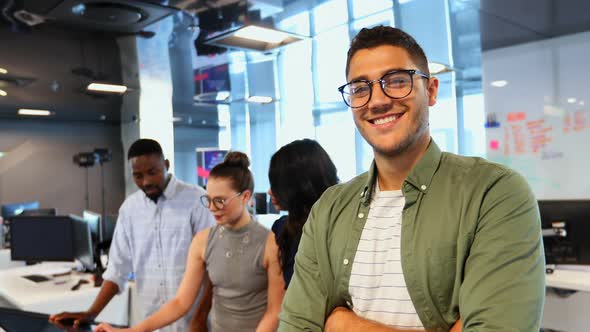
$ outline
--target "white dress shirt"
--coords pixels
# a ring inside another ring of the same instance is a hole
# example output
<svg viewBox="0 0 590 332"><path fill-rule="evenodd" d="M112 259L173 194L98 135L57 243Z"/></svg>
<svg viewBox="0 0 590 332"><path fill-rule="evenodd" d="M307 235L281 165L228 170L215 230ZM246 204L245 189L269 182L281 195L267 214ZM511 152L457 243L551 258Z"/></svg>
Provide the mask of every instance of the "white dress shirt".
<svg viewBox="0 0 590 332"><path fill-rule="evenodd" d="M182 279L186 266L188 253L192 238L198 232L215 224L212 213L200 203L200 197L206 193L203 189L180 181L171 175L171 179L156 204L140 190L127 197L120 210L109 254L109 263L103 278L117 284L121 292L132 272L134 276L139 302L142 306L145 317L149 316L174 297ZM187 332L192 311L177 322L159 330L169 332Z"/></svg>

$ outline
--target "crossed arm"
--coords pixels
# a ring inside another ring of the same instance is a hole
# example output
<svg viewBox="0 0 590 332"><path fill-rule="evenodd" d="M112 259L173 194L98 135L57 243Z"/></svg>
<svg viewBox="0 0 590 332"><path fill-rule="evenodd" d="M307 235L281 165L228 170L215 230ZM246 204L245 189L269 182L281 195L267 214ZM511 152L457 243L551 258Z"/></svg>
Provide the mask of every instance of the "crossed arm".
<svg viewBox="0 0 590 332"><path fill-rule="evenodd" d="M403 330L385 326L376 322L359 317L354 312L347 308L341 307L337 307L332 312L326 321L324 331L329 332L368 331L375 332L397 332L410 331L408 330ZM451 329L450 332L462 332L462 327L461 322L459 319ZM416 332L416 330L412 330L412 332Z"/></svg>

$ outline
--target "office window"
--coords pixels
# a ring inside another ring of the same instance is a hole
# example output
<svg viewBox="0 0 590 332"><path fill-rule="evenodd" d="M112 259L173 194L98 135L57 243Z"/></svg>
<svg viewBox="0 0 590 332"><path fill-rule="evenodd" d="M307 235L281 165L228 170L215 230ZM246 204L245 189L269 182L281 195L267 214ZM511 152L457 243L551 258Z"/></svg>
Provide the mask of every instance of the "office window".
<svg viewBox="0 0 590 332"><path fill-rule="evenodd" d="M341 96L337 89L338 87L346 82L345 71L346 59L346 55L350 42L347 26L343 25L321 34L315 37L316 49L316 63L313 69L317 72L316 81L316 103L325 103L342 102Z"/></svg>
<svg viewBox="0 0 590 332"><path fill-rule="evenodd" d="M218 136L219 148L222 149L229 150L231 147L232 138L231 140L230 110L230 105L217 105L218 117L219 131Z"/></svg>
<svg viewBox="0 0 590 332"><path fill-rule="evenodd" d="M449 80L449 74L446 74L446 77L440 77L439 90L436 104L429 109L429 113L430 129L431 135L442 151L458 153L457 128L457 105L454 87L454 81L451 76Z"/></svg>
<svg viewBox="0 0 590 332"><path fill-rule="evenodd" d="M375 13L387 10L392 8L393 2L392 0L369 0L371 1L363 0L352 0L352 9L354 18L362 18Z"/></svg>
<svg viewBox="0 0 590 332"><path fill-rule="evenodd" d="M349 110L343 103L337 87L346 82L345 72L346 53L350 44L350 38L362 28L380 25L395 26L394 9L404 24L401 28L411 33L423 47L431 60L453 65L452 49L446 1L441 0L434 2L400 1L400 6L394 8L392 0L327 0L307 11L298 12L294 15L281 20L277 25L280 29L312 37L308 40L296 43L282 48L276 58L276 73L272 74L249 70L245 74L249 81L264 80L276 74L277 101L275 110L263 110L247 105L231 105L230 133L220 134L220 142L231 140L233 148L241 146L252 151L253 158L267 158L273 145L276 149L294 140L307 137L316 139L328 152L337 166L341 180L345 181L368 169L373 159L373 151L356 129ZM461 152L468 155L484 155L485 141L483 134L483 106L481 94L467 96L457 101L455 74L443 74L441 80L437 104L431 108L429 118L431 134L442 150L456 153ZM263 188L267 185L257 177L266 175L258 165L255 176ZM247 63L252 63L253 57L248 57ZM256 162L268 163L268 159ZM273 130L276 136L270 137ZM232 80L232 96L234 89Z"/></svg>
<svg viewBox="0 0 590 332"><path fill-rule="evenodd" d="M313 101L314 103L311 57L312 40L306 40L294 44L284 49L278 59L280 93L281 97L279 103L280 115L278 124L279 128L277 132L277 147L280 147L294 140L304 138L314 138L313 115Z"/></svg>
<svg viewBox="0 0 590 332"><path fill-rule="evenodd" d="M303 11L303 12L286 18L280 21L277 25L279 29L293 33L305 36L310 36L310 20L308 11Z"/></svg>
<svg viewBox="0 0 590 332"><path fill-rule="evenodd" d="M308 39L287 46L282 49L278 57L278 80L280 95L279 107L280 113L277 125L277 148L297 139L314 138L313 115L313 102L312 53L312 40ZM310 31L309 12L303 12L279 22L279 27L287 31L308 35Z"/></svg>
<svg viewBox="0 0 590 332"><path fill-rule="evenodd" d="M355 139L355 125L350 112L344 110L339 112L329 112L318 115L316 130L316 139L328 153L337 168L339 179L343 182L347 181L357 175L356 168Z"/></svg>
<svg viewBox="0 0 590 332"><path fill-rule="evenodd" d="M355 135L356 141L356 145L357 157L356 155L357 163L357 174L360 174L366 171L368 171L374 158L374 154L372 148L362 136L356 129Z"/></svg>
<svg viewBox="0 0 590 332"><path fill-rule="evenodd" d="M336 26L348 23L348 9L346 0L329 0L317 6L313 9L314 25L314 32L316 35L328 30Z"/></svg>
<svg viewBox="0 0 590 332"><path fill-rule="evenodd" d="M361 19L355 20L353 23L354 34L358 33L361 29L366 27L368 28L380 25L389 26L394 26L394 18L392 10L386 10L381 12L380 12Z"/></svg>
<svg viewBox="0 0 590 332"><path fill-rule="evenodd" d="M482 93L478 94L463 96L463 105L464 127L465 137L463 141L465 150L464 153L466 155L486 157L486 139L484 127L485 119L484 99Z"/></svg>

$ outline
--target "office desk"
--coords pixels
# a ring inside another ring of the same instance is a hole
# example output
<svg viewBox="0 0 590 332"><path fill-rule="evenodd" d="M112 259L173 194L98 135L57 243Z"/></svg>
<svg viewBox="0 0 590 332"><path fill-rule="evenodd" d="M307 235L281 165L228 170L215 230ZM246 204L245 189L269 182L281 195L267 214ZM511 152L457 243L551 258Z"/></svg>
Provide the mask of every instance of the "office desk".
<svg viewBox="0 0 590 332"><path fill-rule="evenodd" d="M547 292L542 323L543 327L560 331L575 332L584 332L588 331L590 324L590 317L587 310L590 306L590 266L566 267L567 268L575 268L576 270L565 269L557 267L552 274L547 274L546 278Z"/></svg>
<svg viewBox="0 0 590 332"><path fill-rule="evenodd" d="M11 254L10 249L0 249L0 270L1 270L14 267L21 267L25 265L25 263L23 262L16 261L11 261Z"/></svg>
<svg viewBox="0 0 590 332"><path fill-rule="evenodd" d="M90 279L90 274L72 274L67 276L57 277L53 280L36 283L22 277L33 274L47 275L65 271L75 264L66 262L64 263L45 263L29 266L0 270L0 297L13 307L21 310L48 314L52 314L64 311L83 311L88 309L101 289L93 286L93 282L82 285L78 291L69 290L81 278ZM128 325L129 299L129 289L128 287L119 295L115 296L95 320L121 325Z"/></svg>
<svg viewBox="0 0 590 332"><path fill-rule="evenodd" d="M588 269L574 270L555 269L553 273L546 275L546 286L556 288L590 292L590 266Z"/></svg>

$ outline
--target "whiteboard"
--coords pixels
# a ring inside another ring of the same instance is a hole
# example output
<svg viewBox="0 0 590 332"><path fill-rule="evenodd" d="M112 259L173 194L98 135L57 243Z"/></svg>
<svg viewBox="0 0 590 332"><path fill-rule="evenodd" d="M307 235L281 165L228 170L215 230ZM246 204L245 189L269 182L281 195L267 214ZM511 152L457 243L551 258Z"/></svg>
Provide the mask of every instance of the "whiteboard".
<svg viewBox="0 0 590 332"><path fill-rule="evenodd" d="M484 96L486 111L486 130L487 159L506 165L524 175L538 199L590 199L590 90L588 83L590 72L586 57L590 52L590 32L484 52L483 59ZM491 82L506 81L505 87L494 87Z"/></svg>

